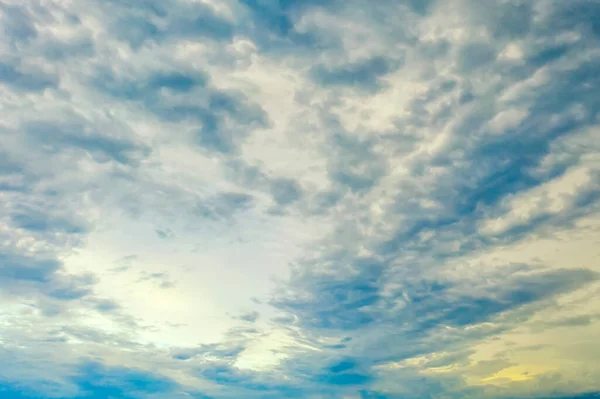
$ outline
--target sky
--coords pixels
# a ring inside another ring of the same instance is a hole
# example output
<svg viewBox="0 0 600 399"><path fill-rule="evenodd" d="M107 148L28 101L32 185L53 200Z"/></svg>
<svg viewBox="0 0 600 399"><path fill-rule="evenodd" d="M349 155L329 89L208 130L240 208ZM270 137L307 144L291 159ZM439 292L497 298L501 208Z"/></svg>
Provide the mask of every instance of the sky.
<svg viewBox="0 0 600 399"><path fill-rule="evenodd" d="M0 0L0 399L283 399L599 399L600 387L600 2L593 0Z"/></svg>

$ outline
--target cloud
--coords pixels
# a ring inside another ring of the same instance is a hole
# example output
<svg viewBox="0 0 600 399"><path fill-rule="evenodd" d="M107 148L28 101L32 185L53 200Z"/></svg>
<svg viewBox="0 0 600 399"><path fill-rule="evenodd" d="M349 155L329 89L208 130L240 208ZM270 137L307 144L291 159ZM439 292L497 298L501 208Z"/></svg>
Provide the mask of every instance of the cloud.
<svg viewBox="0 0 600 399"><path fill-rule="evenodd" d="M23 130L29 134L29 139L36 142L47 145L47 151L62 151L67 147L72 147L83 151L93 157L96 162L104 162L108 160L114 160L123 164L135 163L138 157L145 157L148 150L142 147L138 147L133 143L113 138L94 135L87 136L78 134L78 132L85 129L80 125L58 125L51 122L38 121L23 126Z"/></svg>
<svg viewBox="0 0 600 399"><path fill-rule="evenodd" d="M339 68L328 69L323 67L318 67L313 70L314 79L321 85L326 86L334 86L338 85L355 86L370 89L378 89L378 78L390 72L392 68L389 61L383 58L376 57L360 63L345 65Z"/></svg>
<svg viewBox="0 0 600 399"><path fill-rule="evenodd" d="M12 254L4 253L0 258L2 262L0 270L4 295L20 297L24 295L38 302L39 307L50 314L63 311L62 306L54 301L69 301L79 299L91 295L94 278L90 275L70 275L63 273L62 265L54 259L43 259Z"/></svg>
<svg viewBox="0 0 600 399"><path fill-rule="evenodd" d="M410 0L372 4L364 1L88 1L75 3L10 1L0 6L1 31L0 216L0 365L0 394L17 398L77 397L158 398L594 398L600 388L597 248L600 229L598 119L598 7L591 0L574 0L567 5L549 1Z"/></svg>
<svg viewBox="0 0 600 399"><path fill-rule="evenodd" d="M261 314L255 311L254 312L250 312L242 315L239 317L241 320L246 321L252 323L256 322L259 319L260 315Z"/></svg>
<svg viewBox="0 0 600 399"><path fill-rule="evenodd" d="M203 216L214 220L225 219L232 217L237 212L251 207L253 202L253 197L244 193L228 192L224 192L216 195L205 203L197 204L196 211Z"/></svg>
<svg viewBox="0 0 600 399"><path fill-rule="evenodd" d="M51 86L55 86L57 84L51 78L38 73L32 73L30 72L26 74L18 70L18 68L12 65L4 64L0 64L0 80L2 83L10 85L19 90L26 91L39 91Z"/></svg>

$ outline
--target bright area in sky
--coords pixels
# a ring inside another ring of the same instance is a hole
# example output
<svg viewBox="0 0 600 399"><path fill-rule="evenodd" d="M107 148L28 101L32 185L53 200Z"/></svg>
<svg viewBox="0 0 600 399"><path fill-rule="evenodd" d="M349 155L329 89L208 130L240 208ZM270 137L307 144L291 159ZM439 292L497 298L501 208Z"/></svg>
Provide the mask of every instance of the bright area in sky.
<svg viewBox="0 0 600 399"><path fill-rule="evenodd" d="M600 398L600 3L595 0L79 0L2 0L0 8L0 399L84 398L147 399L195 398L486 399Z"/></svg>

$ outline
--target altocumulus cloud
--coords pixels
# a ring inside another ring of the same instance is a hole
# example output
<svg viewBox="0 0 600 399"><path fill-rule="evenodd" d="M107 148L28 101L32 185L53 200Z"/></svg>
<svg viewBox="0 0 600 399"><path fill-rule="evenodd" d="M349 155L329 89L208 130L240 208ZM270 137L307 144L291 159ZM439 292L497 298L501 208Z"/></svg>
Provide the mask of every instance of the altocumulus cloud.
<svg viewBox="0 0 600 399"><path fill-rule="evenodd" d="M594 399L600 397L600 95L600 5L595 0L454 0L340 1L245 0L5 1L0 6L0 397L11 399L82 398L387 398L531 398Z"/></svg>

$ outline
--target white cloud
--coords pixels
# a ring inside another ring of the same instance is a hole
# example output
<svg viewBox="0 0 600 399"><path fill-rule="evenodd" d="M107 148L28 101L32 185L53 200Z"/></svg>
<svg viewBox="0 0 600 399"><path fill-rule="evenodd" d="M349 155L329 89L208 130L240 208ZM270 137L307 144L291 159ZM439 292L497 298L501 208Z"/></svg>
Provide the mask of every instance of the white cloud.
<svg viewBox="0 0 600 399"><path fill-rule="evenodd" d="M485 234L501 234L512 228L531 223L533 219L562 213L568 211L570 207L574 205L574 201L584 192L596 185L589 169L585 168L574 168L558 178L536 187L526 192L522 192L517 196L507 199L508 214L484 222L482 229Z"/></svg>

